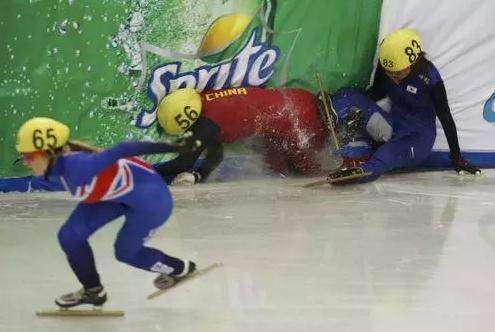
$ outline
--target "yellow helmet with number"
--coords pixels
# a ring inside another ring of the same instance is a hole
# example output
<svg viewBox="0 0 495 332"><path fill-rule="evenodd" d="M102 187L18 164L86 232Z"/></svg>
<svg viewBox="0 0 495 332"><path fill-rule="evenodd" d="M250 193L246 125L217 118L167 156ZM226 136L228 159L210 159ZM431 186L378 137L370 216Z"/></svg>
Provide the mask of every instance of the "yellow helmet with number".
<svg viewBox="0 0 495 332"><path fill-rule="evenodd" d="M404 70L416 62L422 52L420 36L416 30L410 29L399 29L384 38L380 45L379 54L380 62L383 68L388 71L395 72Z"/></svg>
<svg viewBox="0 0 495 332"><path fill-rule="evenodd" d="M53 119L44 117L35 117L25 122L20 128L17 134L16 150L20 153L29 153L37 151L45 151L59 148L65 145L69 139L70 131L69 127L62 123Z"/></svg>
<svg viewBox="0 0 495 332"><path fill-rule="evenodd" d="M164 97L157 108L157 114L158 122L168 135L178 135L182 134L192 126L201 114L202 104L200 94L195 89L189 88L184 88L175 91Z"/></svg>

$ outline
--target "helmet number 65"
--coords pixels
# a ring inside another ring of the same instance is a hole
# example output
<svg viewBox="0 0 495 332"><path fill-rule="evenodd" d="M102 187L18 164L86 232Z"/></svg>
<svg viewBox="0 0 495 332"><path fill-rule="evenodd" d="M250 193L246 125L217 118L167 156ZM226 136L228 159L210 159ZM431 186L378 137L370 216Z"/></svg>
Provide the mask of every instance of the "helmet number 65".
<svg viewBox="0 0 495 332"><path fill-rule="evenodd" d="M46 145L51 148L55 148L57 144L57 139L53 132L54 132L54 128L47 128L45 134L46 135L43 135L43 131L39 129L35 129L33 132L32 140L33 144L36 149L44 149Z"/></svg>

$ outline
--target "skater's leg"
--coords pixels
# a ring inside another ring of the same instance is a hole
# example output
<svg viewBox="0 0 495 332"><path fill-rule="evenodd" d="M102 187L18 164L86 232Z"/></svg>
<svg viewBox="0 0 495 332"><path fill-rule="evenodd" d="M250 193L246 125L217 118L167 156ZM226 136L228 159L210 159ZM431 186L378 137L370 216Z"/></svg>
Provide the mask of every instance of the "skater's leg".
<svg viewBox="0 0 495 332"><path fill-rule="evenodd" d="M377 142L386 142L391 139L393 132L393 121L390 114L382 109L378 104L362 93L356 90L346 89L332 96L333 105L338 115L339 121L339 125L343 126L347 117L357 108L360 112L360 123L359 127L369 135L371 139Z"/></svg>
<svg viewBox="0 0 495 332"><path fill-rule="evenodd" d="M144 246L145 242L150 238L156 229L163 225L170 215L172 207L172 201L169 196L163 199L157 199L153 202L147 202L145 207L132 208L126 212L126 220L118 235L114 245L116 258L122 262L141 269L171 275L181 275L184 270L188 271L188 262L175 257L169 256L157 249Z"/></svg>
<svg viewBox="0 0 495 332"><path fill-rule="evenodd" d="M362 167L365 172L369 172L377 176L383 173L394 169L406 167L415 167L425 160L431 152L432 147L435 139L435 135L430 133L412 133L412 134L402 137L395 138L391 141L382 145Z"/></svg>
<svg viewBox="0 0 495 332"><path fill-rule="evenodd" d="M87 289L101 286L100 279L96 269L93 253L87 240L93 233L107 223L122 215L125 209L123 205L107 202L102 202L94 204L79 204L73 212L67 221L61 228L58 234L59 243L66 254L70 266L85 289Z"/></svg>

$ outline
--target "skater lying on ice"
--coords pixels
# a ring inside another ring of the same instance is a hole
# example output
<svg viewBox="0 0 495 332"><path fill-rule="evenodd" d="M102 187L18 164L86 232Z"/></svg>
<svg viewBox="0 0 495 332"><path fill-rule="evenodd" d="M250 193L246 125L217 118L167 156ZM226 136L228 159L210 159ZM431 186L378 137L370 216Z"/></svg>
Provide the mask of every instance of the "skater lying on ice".
<svg viewBox="0 0 495 332"><path fill-rule="evenodd" d="M96 268L92 251L87 239L101 227L121 216L125 216L125 221L117 236L114 246L116 259L137 268L160 274L154 281L156 287L161 288L172 285L195 270L195 263L170 256L159 250L144 246L145 242L157 228L163 225L170 216L173 204L171 194L160 175L137 155L171 152L179 152L191 150L194 146L176 146L165 143L137 142L123 142L107 150L96 151L85 144L69 141L70 130L66 125L49 118L33 118L22 125L18 132L16 149L22 156L23 161L36 175L50 178L55 177L59 178L67 191L81 200L58 233L59 242L67 257L70 266L83 287L81 290L63 295L56 299L56 304L65 308L85 304L102 305L107 298Z"/></svg>
<svg viewBox="0 0 495 332"><path fill-rule="evenodd" d="M223 144L235 142L246 138L255 137L262 138L266 148L265 159L270 168L278 173L304 175L322 174L322 156L327 152L324 148L327 136L318 113L316 99L314 95L308 91L300 89L233 88L224 90L210 91L199 93L192 89L180 89L166 96L161 102L157 111L158 125L167 135L180 135L186 132L192 133L192 138L201 140L203 144L201 148L193 152L181 154L175 159L153 166L162 175L177 174L172 183L193 183L205 181L212 171L223 161ZM194 168L195 163L204 151L206 160L198 167Z"/></svg>
<svg viewBox="0 0 495 332"><path fill-rule="evenodd" d="M343 167L328 176L329 182L342 180L343 183L358 181L363 182L374 180L387 171L402 168L413 168L421 164L431 153L436 136L436 117L438 117L446 135L450 150L450 156L454 169L458 172L465 172L478 175L481 171L462 158L459 146L456 127L451 114L444 84L436 67L426 58L421 46L420 38L416 31L409 29L400 29L386 37L380 45L380 59L374 83L369 96L354 90L343 90L338 94L331 96L337 123L352 122L363 132L376 148L364 163L350 167ZM374 102L388 96L393 104L389 113L385 111ZM349 177L354 177L353 181L345 181Z"/></svg>

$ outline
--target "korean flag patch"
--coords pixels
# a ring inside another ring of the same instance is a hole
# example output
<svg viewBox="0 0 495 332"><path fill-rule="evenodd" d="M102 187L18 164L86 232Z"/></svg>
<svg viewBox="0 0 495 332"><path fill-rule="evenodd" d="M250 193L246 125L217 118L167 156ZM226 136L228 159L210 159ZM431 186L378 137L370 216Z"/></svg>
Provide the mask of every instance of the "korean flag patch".
<svg viewBox="0 0 495 332"><path fill-rule="evenodd" d="M407 87L407 91L414 94L417 94L418 90L419 89L413 86L409 85Z"/></svg>

